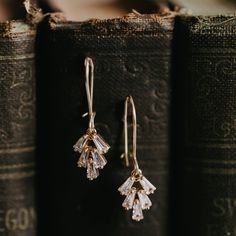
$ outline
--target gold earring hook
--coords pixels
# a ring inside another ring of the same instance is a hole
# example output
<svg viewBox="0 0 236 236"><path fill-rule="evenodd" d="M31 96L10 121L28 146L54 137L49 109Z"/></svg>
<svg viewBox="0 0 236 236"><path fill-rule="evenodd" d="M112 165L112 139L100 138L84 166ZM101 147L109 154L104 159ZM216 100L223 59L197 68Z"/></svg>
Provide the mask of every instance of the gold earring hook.
<svg viewBox="0 0 236 236"><path fill-rule="evenodd" d="M136 155L137 143L137 126L136 111L134 103L132 96L127 96L125 101L124 112L124 127L125 143L124 154L121 156L125 158L126 167L127 166L129 166L129 155L131 156L133 163L134 170L140 172L140 171ZM128 145L128 123L127 119L128 113L128 107L129 103L132 107L132 124L133 132L132 143L133 145L132 150L132 154L129 154Z"/></svg>
<svg viewBox="0 0 236 236"><path fill-rule="evenodd" d="M86 57L85 60L85 78L86 76L85 84L87 97L88 107L88 113L84 114L83 116L89 115L89 128L94 129L94 122L95 112L93 112L93 96L94 78L94 65L92 59L88 57Z"/></svg>

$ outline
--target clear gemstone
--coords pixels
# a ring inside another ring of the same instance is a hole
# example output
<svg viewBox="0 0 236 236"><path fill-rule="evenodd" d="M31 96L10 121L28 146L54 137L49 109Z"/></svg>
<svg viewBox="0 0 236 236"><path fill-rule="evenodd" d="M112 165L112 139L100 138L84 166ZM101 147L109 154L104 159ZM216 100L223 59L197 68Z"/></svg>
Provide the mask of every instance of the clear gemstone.
<svg viewBox="0 0 236 236"><path fill-rule="evenodd" d="M136 221L139 221L143 219L144 218L143 215L142 208L139 200L137 199L135 199L133 206L132 219Z"/></svg>
<svg viewBox="0 0 236 236"><path fill-rule="evenodd" d="M133 206L136 193L136 188L132 188L131 190L126 197L123 203L122 204L123 207L127 210L132 209Z"/></svg>
<svg viewBox="0 0 236 236"><path fill-rule="evenodd" d="M98 177L99 173L97 169L95 167L92 161L88 161L87 168L87 178L90 180L96 179Z"/></svg>
<svg viewBox="0 0 236 236"><path fill-rule="evenodd" d="M149 198L145 193L144 190L139 190L137 194L138 194L139 199L142 209L150 209L150 208L152 204Z"/></svg>
<svg viewBox="0 0 236 236"><path fill-rule="evenodd" d="M89 155L89 150L90 149L87 148L83 149L83 150L81 154L78 163L77 161L78 167L82 167L86 168L87 166L88 159Z"/></svg>
<svg viewBox="0 0 236 236"><path fill-rule="evenodd" d="M108 151L110 147L103 139L100 135L96 134L92 139L97 149L100 154L105 154L107 151L108 153Z"/></svg>
<svg viewBox="0 0 236 236"><path fill-rule="evenodd" d="M118 191L123 195L127 195L130 191L132 187L132 184L133 186L135 180L131 177L130 177L119 187Z"/></svg>
<svg viewBox="0 0 236 236"><path fill-rule="evenodd" d="M142 177L139 181L144 190L146 194L150 194L154 193L155 189L156 190L155 186L150 183L143 175Z"/></svg>
<svg viewBox="0 0 236 236"><path fill-rule="evenodd" d="M98 153L96 149L92 150L91 152L93 160L93 161L95 168L99 168L101 169L105 166L107 162L104 156L103 155Z"/></svg>
<svg viewBox="0 0 236 236"><path fill-rule="evenodd" d="M75 152L79 152L81 153L86 144L88 140L88 136L89 137L86 133L86 135L84 135L77 141L73 147Z"/></svg>

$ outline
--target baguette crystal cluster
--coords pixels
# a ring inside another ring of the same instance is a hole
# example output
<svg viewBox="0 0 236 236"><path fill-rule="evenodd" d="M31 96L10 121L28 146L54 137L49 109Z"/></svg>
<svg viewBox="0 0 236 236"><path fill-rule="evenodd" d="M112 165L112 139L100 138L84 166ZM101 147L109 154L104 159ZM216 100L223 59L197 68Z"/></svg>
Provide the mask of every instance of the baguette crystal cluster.
<svg viewBox="0 0 236 236"><path fill-rule="evenodd" d="M89 128L86 133L86 134L81 137L75 144L73 147L75 152L76 152L80 153L80 157L77 163L79 168L80 167L87 168L87 178L90 180L96 179L99 175L99 169L103 169L107 162L104 156L105 153L107 153L110 147L104 140L97 132L95 128Z"/></svg>
<svg viewBox="0 0 236 236"><path fill-rule="evenodd" d="M121 194L122 195L127 196L122 204L122 206L127 210L132 210L132 219L136 221L139 221L143 219L143 210L145 210L149 209L152 205L151 201L148 196L149 194L153 194L156 189L141 173L135 174L132 173L130 177L120 186L118 190ZM135 184L139 186L134 187Z"/></svg>

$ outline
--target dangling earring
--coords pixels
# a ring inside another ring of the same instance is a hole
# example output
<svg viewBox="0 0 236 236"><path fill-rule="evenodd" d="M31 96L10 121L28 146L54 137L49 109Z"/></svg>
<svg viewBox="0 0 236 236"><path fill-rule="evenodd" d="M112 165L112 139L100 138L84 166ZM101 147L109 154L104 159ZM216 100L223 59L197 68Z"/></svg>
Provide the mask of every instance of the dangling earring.
<svg viewBox="0 0 236 236"><path fill-rule="evenodd" d="M92 59L86 56L85 63L85 75L86 79L85 84L87 97L88 107L88 113L84 114L83 117L88 115L89 119L89 126L87 130L85 135L80 138L73 147L75 152L81 153L80 157L78 161L78 167L82 167L87 168L87 178L90 180L96 179L99 175L99 169L101 169L105 166L107 162L104 156L105 153L107 153L110 147L97 132L94 124L95 112L93 112L93 98L94 76L94 67Z"/></svg>
<svg viewBox="0 0 236 236"><path fill-rule="evenodd" d="M121 157L125 159L126 166L129 166L129 161L128 156L132 157L133 166L133 170L130 177L120 186L118 190L121 194L126 196L126 197L122 205L126 210L132 209L132 219L136 221L140 221L144 218L142 210L145 210L150 208L152 204L148 196L148 195L153 193L156 189L144 176L140 168L139 167L136 155L137 131L137 127L136 114L134 102L131 96L127 96L125 101L124 118L124 126L125 144L125 148L124 153ZM132 115L133 137L133 141L132 154L128 154L128 127L127 122L128 104L130 103L132 107Z"/></svg>

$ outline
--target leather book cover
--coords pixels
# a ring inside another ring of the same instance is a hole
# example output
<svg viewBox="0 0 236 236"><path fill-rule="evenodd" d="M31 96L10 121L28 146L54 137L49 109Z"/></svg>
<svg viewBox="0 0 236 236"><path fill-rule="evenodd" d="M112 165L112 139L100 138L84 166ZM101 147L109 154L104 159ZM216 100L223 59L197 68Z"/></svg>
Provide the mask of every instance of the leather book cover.
<svg viewBox="0 0 236 236"><path fill-rule="evenodd" d="M25 22L19 20L17 21L9 21L0 23L0 236L32 236L36 235L35 199L34 188L34 177L35 173L34 169L35 161L35 78L34 53L35 29Z"/></svg>
<svg viewBox="0 0 236 236"><path fill-rule="evenodd" d="M236 139L235 132L236 110L236 17L230 16L198 16L178 17L176 22L174 43L175 47L174 59L175 65L174 81L175 85L173 89L175 96L173 100L173 123L175 129L174 140L175 150L172 155L175 161L175 172L178 182L176 189L176 200L175 204L178 208L176 221L178 225L178 235L185 236L217 236L236 235L236 215L235 211L236 193Z"/></svg>
<svg viewBox="0 0 236 236"><path fill-rule="evenodd" d="M154 14L144 15L136 13L132 13L122 18L103 20L93 20L82 22L69 22L61 19L55 14L45 20L39 28L37 44L37 66L39 103L39 156L41 157L39 165L40 193L40 209L39 222L42 235L74 236L83 235L96 235L118 236L122 235L151 236L167 236L168 227L169 149L169 117L171 45L175 12L169 11L162 14ZM150 210L144 212L144 220L137 223L131 220L131 211L125 211L121 205L124 199L117 190L130 174L131 168L126 168L122 163L120 156L123 151L123 116L125 96L129 94L133 96L136 105L138 124L137 156L140 167L147 178L157 187L157 191L150 197L153 204ZM86 170L77 167L78 154L74 153L73 146L79 137L84 134L88 126L88 119L81 116L88 110L85 89L84 60L87 55L93 59L95 68L94 91L94 110L96 114L95 123L97 130L110 145L111 149L106 155L108 163L101 172L99 177L91 182L86 177Z"/></svg>

